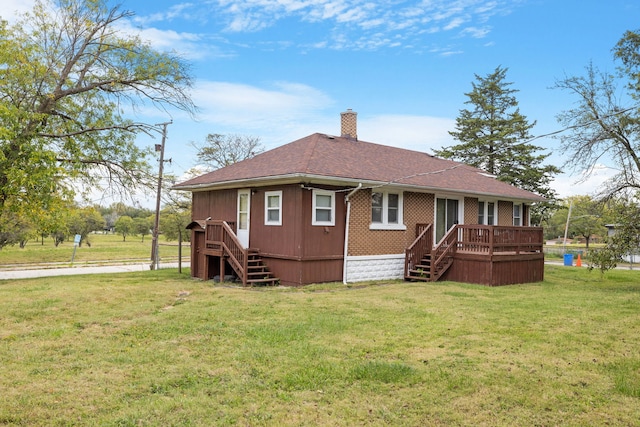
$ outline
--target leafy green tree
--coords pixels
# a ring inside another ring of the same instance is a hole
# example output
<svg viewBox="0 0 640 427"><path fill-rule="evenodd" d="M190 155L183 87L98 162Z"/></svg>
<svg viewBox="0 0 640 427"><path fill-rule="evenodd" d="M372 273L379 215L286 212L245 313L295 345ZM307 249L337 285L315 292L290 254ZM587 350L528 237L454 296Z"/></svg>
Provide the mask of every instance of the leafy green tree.
<svg viewBox="0 0 640 427"><path fill-rule="evenodd" d="M596 236L602 236L606 234L605 223L605 206L602 202L587 195L570 196L560 204L560 209L556 210L548 222L548 228L545 232L546 238L553 238L564 237L569 211L571 212L568 224L568 238L583 237L585 240L586 247L589 248L592 238Z"/></svg>
<svg viewBox="0 0 640 427"><path fill-rule="evenodd" d="M143 218L145 217L138 217L134 218L133 217L135 234L140 235L141 237L141 241L144 242L144 237L150 234L153 226L153 220L149 217Z"/></svg>
<svg viewBox="0 0 640 427"><path fill-rule="evenodd" d="M73 200L75 183L82 182L91 188L118 190L131 188L150 179L149 150L140 150L133 141L139 132L149 132L150 126L133 122L122 113L138 106L154 105L162 109L177 108L193 114L195 108L187 92L192 82L188 64L174 54L158 52L137 37L120 30L122 22L132 16L130 12L108 7L108 0L36 0L34 9L13 26L0 20L0 180L0 211L10 210L22 218L31 218L44 210L52 199Z"/></svg>
<svg viewBox="0 0 640 427"><path fill-rule="evenodd" d="M603 235L606 231L603 219L603 203L593 199L589 196L585 195L573 196L568 199L572 202L571 216L569 219L569 230L572 236L580 236L584 238L586 247L588 250L591 239L596 235Z"/></svg>
<svg viewBox="0 0 640 427"><path fill-rule="evenodd" d="M568 213L569 204L563 201L558 204L558 209L555 209L554 211L545 222L544 231L545 239L549 240L553 239L562 238L564 235Z"/></svg>
<svg viewBox="0 0 640 427"><path fill-rule="evenodd" d="M465 94L469 99L465 103L472 107L468 109L462 109L456 121L456 130L449 133L461 143L435 151L436 155L447 158L454 159L484 170L505 182L536 193L550 200L556 200L556 192L549 187L554 175L560 173L559 167L542 164L550 154L540 154L541 148L530 143L531 136L529 132L536 122L529 123L526 117L520 113L517 100L514 94L519 91L510 87L513 84L505 81L507 68L498 67L486 77L475 76L477 81L472 83L472 91Z"/></svg>
<svg viewBox="0 0 640 427"><path fill-rule="evenodd" d="M130 217L125 215L118 218L115 224L115 229L116 233L123 235L123 241L126 241L126 237L135 233L135 227L134 220Z"/></svg>
<svg viewBox="0 0 640 427"><path fill-rule="evenodd" d="M68 230L70 234L81 236L80 245L81 247L83 240L90 248L91 244L88 238L90 233L103 230L106 223L105 219L102 216L95 208L89 208L77 209L73 210L69 218Z"/></svg>
<svg viewBox="0 0 640 427"><path fill-rule="evenodd" d="M190 241L190 233L187 232L186 227L191 221L191 216L190 211L182 210L183 211L169 210L165 210L161 213L160 220L160 228L166 240L171 241Z"/></svg>
<svg viewBox="0 0 640 427"><path fill-rule="evenodd" d="M619 197L608 200L609 204L608 214L606 216L610 223L614 225L613 234L608 238L606 247L591 254L591 262L590 269L597 268L603 273L612 268L615 268L619 262L623 261L623 257L627 255L636 254L640 253L640 205L636 198Z"/></svg>
<svg viewBox="0 0 640 427"><path fill-rule="evenodd" d="M633 194L640 189L640 108L637 102L640 100L640 31L627 31L613 49L614 58L620 61L619 72L617 76L600 70L592 64L587 65L584 76L567 76L556 82L555 88L571 93L577 98L576 106L559 114L558 119L569 131L558 136L567 155L567 163L583 173L585 179L591 175L595 167L600 163L612 164L618 173L609 179L599 190L600 196L605 198ZM626 92L620 88L626 86Z"/></svg>
<svg viewBox="0 0 640 427"><path fill-rule="evenodd" d="M0 211L0 250L5 246L9 245L20 244L21 249L25 246L27 241L33 234L34 229L32 223L10 211Z"/></svg>

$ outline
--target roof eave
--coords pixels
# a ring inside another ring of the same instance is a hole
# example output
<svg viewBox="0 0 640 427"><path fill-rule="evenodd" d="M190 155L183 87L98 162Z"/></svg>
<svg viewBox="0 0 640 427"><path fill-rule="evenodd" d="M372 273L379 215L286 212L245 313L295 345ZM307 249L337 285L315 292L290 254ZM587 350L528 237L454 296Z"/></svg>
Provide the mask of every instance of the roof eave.
<svg viewBox="0 0 640 427"><path fill-rule="evenodd" d="M183 191L201 192L203 191L260 186L290 184L302 182L306 182L318 184L355 186L361 184L365 186L382 188L384 186L406 189L421 192L425 192L445 194L452 194L464 196L476 196L480 198L490 198L533 203L546 201L547 200L539 196L531 197L510 196L508 195L466 190L462 190L407 184L400 185L383 181L366 180L313 174L299 173L254 178L250 179L232 180L186 186L173 186L172 189Z"/></svg>

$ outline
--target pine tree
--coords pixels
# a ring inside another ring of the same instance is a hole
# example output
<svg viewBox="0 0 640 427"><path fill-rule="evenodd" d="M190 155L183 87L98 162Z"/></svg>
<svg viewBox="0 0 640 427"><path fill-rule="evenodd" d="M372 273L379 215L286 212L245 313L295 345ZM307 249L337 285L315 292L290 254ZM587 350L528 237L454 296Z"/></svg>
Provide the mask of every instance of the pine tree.
<svg viewBox="0 0 640 427"><path fill-rule="evenodd" d="M439 156L456 160L484 170L488 173L494 175L500 180L538 194L551 200L556 198L555 191L548 187L554 175L560 173L560 169L551 165L542 165L549 154L540 154L541 148L528 142L531 138L529 132L536 122L529 123L526 117L520 113L517 100L514 95L518 90L509 87L513 84L505 81L507 68L497 67L494 72L483 78L475 74L476 82L472 82L472 91L465 94L469 99L464 103L473 107L469 109L462 109L456 121L456 131L448 132L461 143L434 152Z"/></svg>

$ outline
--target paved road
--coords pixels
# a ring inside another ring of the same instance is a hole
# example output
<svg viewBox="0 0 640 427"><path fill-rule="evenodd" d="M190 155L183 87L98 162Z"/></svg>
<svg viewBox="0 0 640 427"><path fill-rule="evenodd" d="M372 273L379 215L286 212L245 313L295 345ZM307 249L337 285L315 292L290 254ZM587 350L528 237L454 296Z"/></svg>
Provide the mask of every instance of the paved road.
<svg viewBox="0 0 640 427"><path fill-rule="evenodd" d="M0 280L20 279L44 277L71 275L96 274L113 273L119 273L139 271L150 271L150 263L143 263L120 265L92 266L81 266L73 267L53 268L14 270L0 270ZM160 268L178 268L178 262L160 264ZM189 268L190 262L182 262L182 268Z"/></svg>

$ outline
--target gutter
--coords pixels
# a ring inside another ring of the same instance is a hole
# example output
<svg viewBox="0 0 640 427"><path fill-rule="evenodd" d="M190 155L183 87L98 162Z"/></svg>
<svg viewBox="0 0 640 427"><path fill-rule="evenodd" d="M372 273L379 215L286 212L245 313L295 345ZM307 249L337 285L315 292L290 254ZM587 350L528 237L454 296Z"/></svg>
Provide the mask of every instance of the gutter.
<svg viewBox="0 0 640 427"><path fill-rule="evenodd" d="M346 217L345 230L344 245L343 268L343 284L347 285L347 261L348 251L349 233L350 211L351 205L350 198L358 191L362 188L362 183L359 183L357 187L350 191L345 198L345 201L347 205L346 210Z"/></svg>

